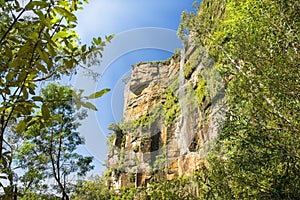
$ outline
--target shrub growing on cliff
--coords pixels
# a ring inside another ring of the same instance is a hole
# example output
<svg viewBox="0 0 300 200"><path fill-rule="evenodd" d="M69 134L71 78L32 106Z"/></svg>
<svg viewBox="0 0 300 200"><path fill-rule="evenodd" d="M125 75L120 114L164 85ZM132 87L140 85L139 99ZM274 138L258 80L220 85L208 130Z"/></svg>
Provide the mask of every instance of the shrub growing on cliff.
<svg viewBox="0 0 300 200"><path fill-rule="evenodd" d="M165 100L164 105L165 119L166 124L169 125L173 123L175 119L179 116L180 111L180 107L179 104L178 99L175 95L170 89L166 89L165 92Z"/></svg>
<svg viewBox="0 0 300 200"><path fill-rule="evenodd" d="M206 83L204 79L203 79L201 75L199 75L197 86L195 90L195 95L197 99L199 105L202 105L203 103L204 98L208 95L207 92Z"/></svg>

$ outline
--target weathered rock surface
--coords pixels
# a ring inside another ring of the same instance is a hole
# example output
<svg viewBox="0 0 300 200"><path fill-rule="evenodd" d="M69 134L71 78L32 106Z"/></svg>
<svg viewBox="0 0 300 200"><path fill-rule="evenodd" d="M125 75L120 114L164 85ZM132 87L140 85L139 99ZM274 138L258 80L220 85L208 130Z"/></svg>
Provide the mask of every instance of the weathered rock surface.
<svg viewBox="0 0 300 200"><path fill-rule="evenodd" d="M112 171L112 177L111 186L117 189L132 184L139 186L143 186L147 185L150 179L156 176L164 177L167 179L171 179L184 175L192 174L198 168L209 149L213 138L217 135L218 131L214 117L214 112L221 106L213 106L212 99L216 99L217 92L206 91L205 88L201 90L200 79L207 74L211 75L210 71L213 66L212 60L205 56L203 51L195 50L194 46L187 50L185 63L189 62L195 65L188 79L179 80L185 78L180 76L180 56L174 56L167 62L140 63L133 68L131 78L126 87L124 92L125 96L123 121L120 126L123 132L122 134L117 134L114 143L111 147L111 152L108 158L108 169ZM170 101L170 96L166 95L166 90L172 91L175 100ZM214 85L207 79L206 86ZM196 57L201 59L195 62ZM180 108L175 110L176 106ZM198 93L203 90L201 94Z"/></svg>
<svg viewBox="0 0 300 200"><path fill-rule="evenodd" d="M133 68L131 78L124 92L125 102L124 115L123 120L125 122L136 119L152 109L156 105L161 101L161 94L166 88L169 82L168 77L173 76L178 72L179 68L179 63L172 59L169 64L164 64L159 62L139 64Z"/></svg>

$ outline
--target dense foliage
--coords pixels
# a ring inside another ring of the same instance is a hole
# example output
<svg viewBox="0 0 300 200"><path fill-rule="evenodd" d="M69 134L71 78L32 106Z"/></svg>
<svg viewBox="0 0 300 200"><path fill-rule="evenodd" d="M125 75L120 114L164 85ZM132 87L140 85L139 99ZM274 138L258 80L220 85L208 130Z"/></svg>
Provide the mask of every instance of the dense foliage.
<svg viewBox="0 0 300 200"><path fill-rule="evenodd" d="M194 33L194 38L206 46L211 54L215 59L226 83L226 93L229 110L226 117L226 121L215 149L207 159L209 164L209 178L205 184L212 195L206 198L229 199L296 199L299 195L299 184L300 154L299 138L300 128L299 124L300 110L299 82L300 68L299 58L300 32L300 5L298 1L265 0L261 1L241 1L229 0L220 2L208 1L203 1L198 14L183 15L186 21L182 23L190 32Z"/></svg>
<svg viewBox="0 0 300 200"><path fill-rule="evenodd" d="M89 70L88 67L98 61L106 42L97 37L93 39L91 46L81 45L78 36L74 30L76 26L76 17L74 12L82 8L82 4L88 0L72 0L68 1L54 0L49 1L45 0L34 1L32 0L21 1L17 0L10 0L8 1L0 0L0 55L1 59L0 64L0 117L0 190L4 192L2 199L10 199L18 194L16 185L16 170L13 162L16 150L20 149L20 144L16 142L23 134L37 123L49 121L52 112L50 103L45 101L44 97L36 94L45 81L52 81L60 78L64 76L75 74L79 67ZM72 98L79 109L82 106L96 110L95 106L86 100L98 97L109 90L104 90L86 97L82 97L82 91L72 93ZM110 36L105 39L108 41L113 38ZM37 114L37 110L41 110L41 112ZM4 184L5 180L9 184Z"/></svg>

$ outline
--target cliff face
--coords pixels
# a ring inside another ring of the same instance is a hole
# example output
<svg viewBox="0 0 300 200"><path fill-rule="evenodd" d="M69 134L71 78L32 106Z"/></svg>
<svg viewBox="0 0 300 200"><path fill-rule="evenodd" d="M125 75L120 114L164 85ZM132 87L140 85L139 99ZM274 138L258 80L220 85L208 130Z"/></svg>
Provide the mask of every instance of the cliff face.
<svg viewBox="0 0 300 200"><path fill-rule="evenodd" d="M221 119L222 115L218 113L223 96L220 92L223 85L217 82L218 76L214 69L214 62L208 57L203 48L194 45L187 48L185 52L176 52L169 60L161 62L140 63L133 67L130 80L127 84L124 92L125 100L124 114L122 123L115 129L115 133L112 137L108 158L108 174L111 178L109 184L116 189L133 184L137 186L146 186L151 179L161 178L172 179L176 177L193 173L203 161L203 159L213 143L213 139L217 134L217 119Z"/></svg>

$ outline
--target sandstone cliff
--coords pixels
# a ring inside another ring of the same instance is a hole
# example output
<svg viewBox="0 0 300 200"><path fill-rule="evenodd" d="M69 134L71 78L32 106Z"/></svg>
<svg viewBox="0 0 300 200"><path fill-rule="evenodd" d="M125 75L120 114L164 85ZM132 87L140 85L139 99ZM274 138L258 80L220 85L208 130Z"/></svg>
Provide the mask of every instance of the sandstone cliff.
<svg viewBox="0 0 300 200"><path fill-rule="evenodd" d="M117 189L132 184L136 186L146 186L150 180L154 180L160 178L170 179L195 172L213 143L213 139L217 134L219 121L222 117L221 104L223 97L222 93L223 87L218 74L214 68L214 63L203 48L195 45L191 45L184 51L177 51L168 61L162 61L146 63L140 63L133 67L131 77L124 91L125 103L123 120L120 125L113 128L115 132L111 138L111 142L108 157L108 175L110 179L109 185Z"/></svg>

